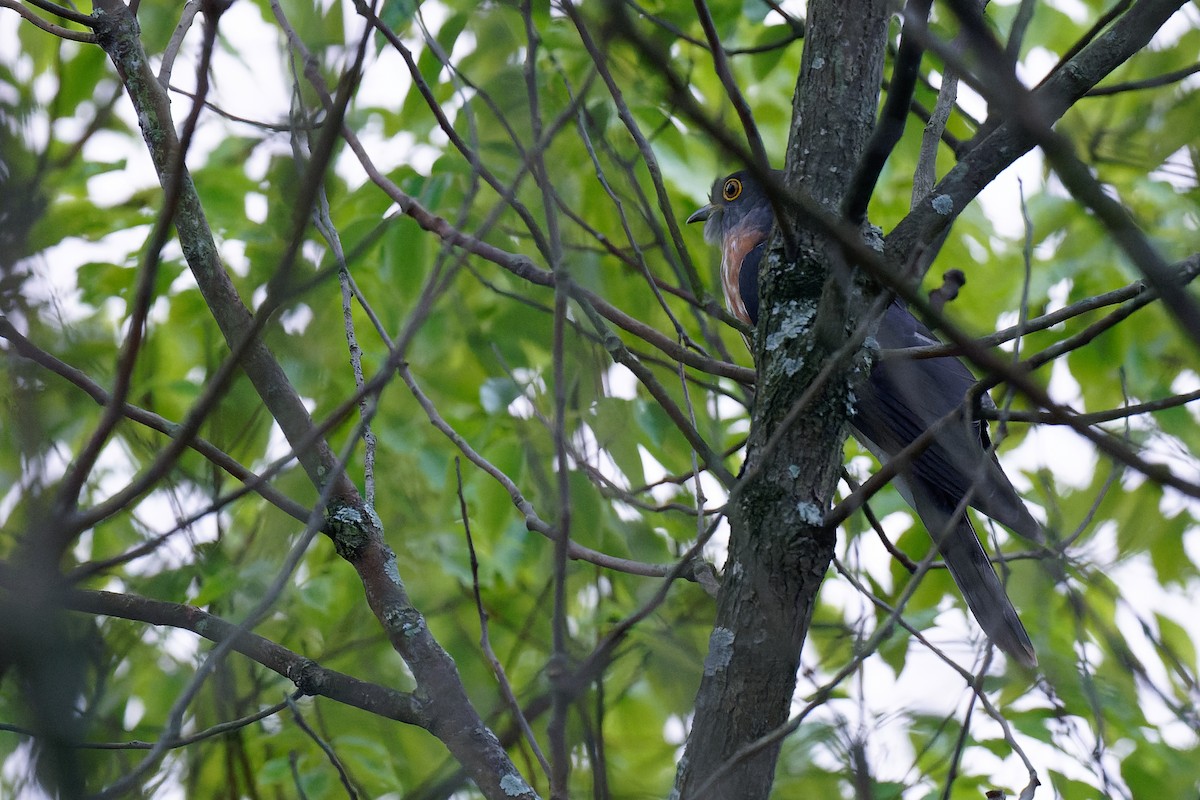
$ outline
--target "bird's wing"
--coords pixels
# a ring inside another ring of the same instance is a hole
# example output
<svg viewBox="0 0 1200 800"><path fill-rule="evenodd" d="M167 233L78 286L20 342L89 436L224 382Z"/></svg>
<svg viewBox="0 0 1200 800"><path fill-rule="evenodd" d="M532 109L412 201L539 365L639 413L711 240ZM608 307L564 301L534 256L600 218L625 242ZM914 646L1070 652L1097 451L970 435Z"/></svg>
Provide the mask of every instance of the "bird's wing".
<svg viewBox="0 0 1200 800"><path fill-rule="evenodd" d="M1041 538L1041 526L1033 519L993 455L986 452L986 429L972 409L963 407L969 390L976 380L961 360L951 357L912 359L894 357L877 361L866 384L860 388L853 423L857 436L881 458L891 457L918 438L926 429L951 413L958 417L943 427L932 444L920 454L902 474L915 488L918 484L941 508L954 509L969 494L969 504L1020 534L1036 540ZM889 305L876 336L881 348L891 350L941 343L897 301Z"/></svg>
<svg viewBox="0 0 1200 800"><path fill-rule="evenodd" d="M756 324L759 310L759 270L766 246L765 238L748 251L743 259L741 269L738 277L739 289L742 302L750 319Z"/></svg>

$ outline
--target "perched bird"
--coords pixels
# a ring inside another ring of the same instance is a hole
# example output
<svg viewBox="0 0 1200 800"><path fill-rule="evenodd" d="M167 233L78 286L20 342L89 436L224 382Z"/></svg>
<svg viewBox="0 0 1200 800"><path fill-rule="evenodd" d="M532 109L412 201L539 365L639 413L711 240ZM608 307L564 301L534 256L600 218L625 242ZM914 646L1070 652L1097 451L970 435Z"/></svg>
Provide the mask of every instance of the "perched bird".
<svg viewBox="0 0 1200 800"><path fill-rule="evenodd" d="M959 418L941 427L931 443L892 482L930 532L950 572L982 629L997 646L1028 668L1037 664L1033 646L978 538L964 507L969 505L1025 537L1041 541L1042 529L1023 503L992 452L985 423L976 416L966 397L976 380L963 362L953 357L914 359L894 357L877 359L865 385L859 388L851 422L853 435L884 464L944 416L958 411ZM692 213L687 223L704 221L705 241L721 246L721 277L727 305L734 317L755 326L759 312L758 272L775 216L763 186L745 170L714 182L709 204ZM891 302L884 313L875 337L881 350L893 350L941 343L898 301ZM992 406L985 393L982 404Z"/></svg>

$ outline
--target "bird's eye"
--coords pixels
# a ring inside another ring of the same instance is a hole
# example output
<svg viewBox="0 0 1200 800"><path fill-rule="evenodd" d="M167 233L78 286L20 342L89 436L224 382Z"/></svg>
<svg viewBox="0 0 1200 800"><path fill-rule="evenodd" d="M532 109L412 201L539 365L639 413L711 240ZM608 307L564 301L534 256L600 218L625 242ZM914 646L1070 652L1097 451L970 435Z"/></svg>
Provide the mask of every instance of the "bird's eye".
<svg viewBox="0 0 1200 800"><path fill-rule="evenodd" d="M722 193L723 199L727 202L731 202L737 199L742 192L742 182L736 178L729 178L723 183Z"/></svg>

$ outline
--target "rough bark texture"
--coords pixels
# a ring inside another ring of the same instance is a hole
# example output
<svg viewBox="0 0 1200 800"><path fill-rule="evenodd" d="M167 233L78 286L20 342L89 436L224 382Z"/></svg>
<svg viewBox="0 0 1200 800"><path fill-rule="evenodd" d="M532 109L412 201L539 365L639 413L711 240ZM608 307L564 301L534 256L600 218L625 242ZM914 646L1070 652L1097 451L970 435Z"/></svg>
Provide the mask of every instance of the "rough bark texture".
<svg viewBox="0 0 1200 800"><path fill-rule="evenodd" d="M844 358L789 425L781 424L854 327L866 300L839 262L839 250L795 218L797 248L789 261L778 246L769 254L761 288L765 312L758 332L759 383L744 475L730 501L730 552L691 733L677 780L677 798L754 799L769 796L779 745L742 749L786 722L800 656L818 590L833 553L834 533L821 525L837 482L856 359ZM874 123L881 81L887 22L887 4L878 0L817 0L810 4L808 34L794 105L794 122L787 158L787 181L832 211L836 210Z"/></svg>

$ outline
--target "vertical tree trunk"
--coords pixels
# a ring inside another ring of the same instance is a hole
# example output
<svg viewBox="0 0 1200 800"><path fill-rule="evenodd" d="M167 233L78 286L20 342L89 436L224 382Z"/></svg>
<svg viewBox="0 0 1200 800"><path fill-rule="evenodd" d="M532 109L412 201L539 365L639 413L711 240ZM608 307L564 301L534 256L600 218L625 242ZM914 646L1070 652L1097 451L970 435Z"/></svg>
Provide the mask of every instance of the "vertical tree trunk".
<svg viewBox="0 0 1200 800"><path fill-rule="evenodd" d="M744 478L730 499L730 553L690 735L676 783L677 797L759 800L770 795L779 743L738 752L786 722L799 662L817 592L834 551L834 532L820 525L834 492L841 460L855 359L845 358L786 429L780 424L856 324L865 303L843 271L836 281L828 280L839 250L798 218L793 221L799 235L793 261L787 262L778 246L767 257L761 286L764 314L759 334L759 382ZM887 5L881 0L814 0L809 7L809 23L787 157L787 181L834 212L837 208L875 121L886 40ZM771 337L771 347L762 347L763 334L787 330L795 333Z"/></svg>

